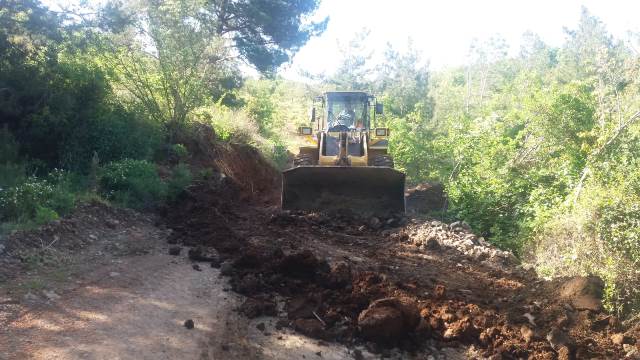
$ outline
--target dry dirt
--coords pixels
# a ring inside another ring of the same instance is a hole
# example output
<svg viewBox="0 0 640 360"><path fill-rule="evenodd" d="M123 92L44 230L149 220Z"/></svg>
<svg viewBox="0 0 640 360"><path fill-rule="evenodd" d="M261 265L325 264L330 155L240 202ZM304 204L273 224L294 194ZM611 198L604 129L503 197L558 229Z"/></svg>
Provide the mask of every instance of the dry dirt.
<svg viewBox="0 0 640 360"><path fill-rule="evenodd" d="M156 219L124 210L114 210L99 203L80 207L71 217L35 232L17 233L10 239L9 252L3 255L4 272L0 295L0 359L286 359L315 358L319 352L324 359L342 359L351 357L350 350L337 344L320 343L287 329L276 329L274 318L248 319L235 311L243 302L242 297L230 291L226 278L220 276L220 270L204 265L195 270L186 250L178 256L168 255L167 237L171 231L155 225ZM51 244L49 236L61 239L46 250L28 246L30 239ZM15 258L28 255L49 259L43 263L26 265ZM187 329L183 325L188 318L194 321L194 329Z"/></svg>

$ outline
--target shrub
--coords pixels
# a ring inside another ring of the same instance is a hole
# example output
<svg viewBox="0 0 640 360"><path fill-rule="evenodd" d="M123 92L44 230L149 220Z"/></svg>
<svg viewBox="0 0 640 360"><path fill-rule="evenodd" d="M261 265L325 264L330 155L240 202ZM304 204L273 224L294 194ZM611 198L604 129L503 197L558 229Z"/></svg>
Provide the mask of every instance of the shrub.
<svg viewBox="0 0 640 360"><path fill-rule="evenodd" d="M4 163L6 164L0 164L0 189L12 187L17 185L25 180L25 168L24 164Z"/></svg>
<svg viewBox="0 0 640 360"><path fill-rule="evenodd" d="M57 220L59 217L58 213L55 211L46 207L38 206L36 210L36 211L33 222L37 225L42 225L54 220Z"/></svg>
<svg viewBox="0 0 640 360"><path fill-rule="evenodd" d="M192 180L192 175L190 170L188 166L184 164L179 164L173 169L172 176L169 180L167 186L167 197L169 201L174 201L191 182Z"/></svg>
<svg viewBox="0 0 640 360"><path fill-rule="evenodd" d="M208 107L203 107L195 110L192 115L193 121L202 122L210 124L214 127L216 133L219 138L225 141L230 141L240 143L255 144L263 139L259 133L259 128L255 121L245 112L241 110L235 110L220 106L212 106Z"/></svg>
<svg viewBox="0 0 640 360"><path fill-rule="evenodd" d="M104 164L129 158L146 160L151 159L154 154L160 147L164 136L162 128L134 112L115 106L106 106L77 126L64 144L61 161L65 168L87 173L90 169L94 152L96 153L100 162Z"/></svg>
<svg viewBox="0 0 640 360"><path fill-rule="evenodd" d="M187 148L182 144L172 144L170 150L171 156L175 161L180 162L186 160L189 154Z"/></svg>
<svg viewBox="0 0 640 360"><path fill-rule="evenodd" d="M23 183L13 187L0 191L0 207L3 211L0 214L0 219L7 221L29 222L35 219L41 222L46 218L54 218L53 213L55 213L55 219L59 215L63 215L67 213L74 207L76 198L74 193L71 190L67 182L59 182L49 179L41 179L34 177L30 177Z"/></svg>
<svg viewBox="0 0 640 360"><path fill-rule="evenodd" d="M151 207L164 199L166 195L166 186L161 180L157 172L156 166L149 162L142 160L125 159L107 164L100 172L99 179L100 191L103 196L108 199L125 206L139 209Z"/></svg>
<svg viewBox="0 0 640 360"><path fill-rule="evenodd" d="M15 186L24 181L25 177L25 165L21 162L18 154L19 152L19 147L14 137L6 126L0 129L0 189L7 188Z"/></svg>

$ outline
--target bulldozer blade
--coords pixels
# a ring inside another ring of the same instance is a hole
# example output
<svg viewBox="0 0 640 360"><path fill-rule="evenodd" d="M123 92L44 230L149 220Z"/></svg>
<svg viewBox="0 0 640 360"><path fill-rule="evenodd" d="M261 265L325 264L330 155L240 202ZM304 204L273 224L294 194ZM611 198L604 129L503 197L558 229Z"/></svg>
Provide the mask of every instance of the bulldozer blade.
<svg viewBox="0 0 640 360"><path fill-rule="evenodd" d="M331 212L345 210L349 210L357 214L368 215L386 215L396 213L405 213L405 200L404 196L405 176L402 172L386 167L351 167L329 166L301 166L283 171L282 202L282 209L287 210L301 210Z"/></svg>

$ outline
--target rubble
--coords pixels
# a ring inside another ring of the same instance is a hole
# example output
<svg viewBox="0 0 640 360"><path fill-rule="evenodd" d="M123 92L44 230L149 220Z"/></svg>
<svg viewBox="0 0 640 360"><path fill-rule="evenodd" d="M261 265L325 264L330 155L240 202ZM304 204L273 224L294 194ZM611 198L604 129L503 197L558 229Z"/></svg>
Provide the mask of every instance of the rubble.
<svg viewBox="0 0 640 360"><path fill-rule="evenodd" d="M417 220L410 224L403 230L409 242L426 250L436 250L443 246L456 250L465 255L471 258L479 261L483 261L487 260L493 266L502 268L515 265L519 263L518 259L510 252L501 250L491 245L482 238L472 233L469 225L461 221L454 222L448 225L442 222L435 220Z"/></svg>

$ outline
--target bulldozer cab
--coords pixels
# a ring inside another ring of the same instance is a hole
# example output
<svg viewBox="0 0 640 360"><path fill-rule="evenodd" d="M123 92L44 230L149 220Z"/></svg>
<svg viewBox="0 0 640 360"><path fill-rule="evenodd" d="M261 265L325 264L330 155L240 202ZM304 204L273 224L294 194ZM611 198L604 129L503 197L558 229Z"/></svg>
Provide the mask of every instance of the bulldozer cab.
<svg viewBox="0 0 640 360"><path fill-rule="evenodd" d="M318 120L317 131L334 132L357 130L366 130L371 128L372 124L372 119L375 119L375 115L376 101L375 97L364 92L328 92L324 96L318 97L314 103L314 109L318 108L322 108L322 114Z"/></svg>

